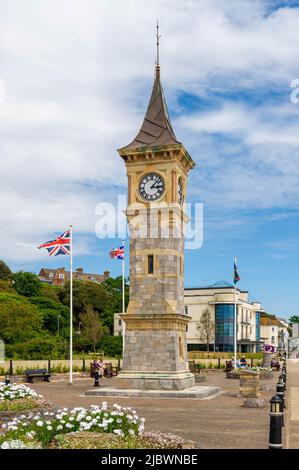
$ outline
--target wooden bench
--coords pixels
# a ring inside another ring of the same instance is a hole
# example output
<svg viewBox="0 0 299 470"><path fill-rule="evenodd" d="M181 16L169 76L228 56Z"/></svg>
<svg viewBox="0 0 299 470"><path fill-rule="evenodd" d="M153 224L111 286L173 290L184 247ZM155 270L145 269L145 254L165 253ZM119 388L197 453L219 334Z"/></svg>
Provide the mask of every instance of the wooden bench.
<svg viewBox="0 0 299 470"><path fill-rule="evenodd" d="M113 377L118 375L118 368L117 366L113 366L111 362L109 363L105 363L104 366L104 377L109 378Z"/></svg>
<svg viewBox="0 0 299 470"><path fill-rule="evenodd" d="M195 361L188 361L189 367L190 372L193 373L200 373L200 365L195 364Z"/></svg>
<svg viewBox="0 0 299 470"><path fill-rule="evenodd" d="M49 373L47 369L35 369L33 370L26 370L25 373L28 383L33 383L33 379L36 378L42 378L44 382L45 381L48 382L50 381L51 373Z"/></svg>

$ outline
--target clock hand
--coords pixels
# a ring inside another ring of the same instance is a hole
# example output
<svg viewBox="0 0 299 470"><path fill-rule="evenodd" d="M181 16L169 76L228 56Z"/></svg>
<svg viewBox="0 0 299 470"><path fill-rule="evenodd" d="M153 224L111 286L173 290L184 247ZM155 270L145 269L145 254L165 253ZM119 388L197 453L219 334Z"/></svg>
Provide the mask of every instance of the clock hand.
<svg viewBox="0 0 299 470"><path fill-rule="evenodd" d="M151 187L151 189L154 188L158 187L155 185L160 182L160 179L159 179L154 182L154 183Z"/></svg>

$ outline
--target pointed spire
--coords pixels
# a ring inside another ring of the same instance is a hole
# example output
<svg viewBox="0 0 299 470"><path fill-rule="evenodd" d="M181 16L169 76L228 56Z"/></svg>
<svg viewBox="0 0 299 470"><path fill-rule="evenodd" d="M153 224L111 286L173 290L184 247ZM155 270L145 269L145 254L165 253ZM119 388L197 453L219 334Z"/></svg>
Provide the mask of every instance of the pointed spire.
<svg viewBox="0 0 299 470"><path fill-rule="evenodd" d="M134 140L127 146L122 149L125 150L129 150L138 149L142 147L150 147L176 144L180 144L175 135L172 127L166 103L162 86L160 80L160 76L159 49L160 43L159 26L157 21L157 32L156 36L157 40L157 51L155 71L155 79L150 100L141 129Z"/></svg>

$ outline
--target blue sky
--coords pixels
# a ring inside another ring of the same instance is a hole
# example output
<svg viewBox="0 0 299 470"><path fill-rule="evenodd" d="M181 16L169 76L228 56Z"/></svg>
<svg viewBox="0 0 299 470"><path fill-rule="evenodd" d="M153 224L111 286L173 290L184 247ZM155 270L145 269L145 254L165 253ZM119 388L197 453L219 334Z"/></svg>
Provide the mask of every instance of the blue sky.
<svg viewBox="0 0 299 470"><path fill-rule="evenodd" d="M192 286L211 284L221 278L232 280L233 256L238 256L241 288L250 291L252 299L260 300L267 311L285 317L299 313L297 304L299 195L299 105L291 102L291 81L299 77L298 41L299 19L299 1L249 0L179 0L127 1L89 0L88 5L82 0L53 0L50 5L35 0L7 2L0 0L2 41L0 47L0 78L5 82L5 101L0 106L1 128L0 190L1 256L14 270L22 269L38 271L41 266L62 266L68 261L62 257L52 259L34 247L62 232L69 223L74 223L74 264L92 272L111 271L112 276L121 273L120 263L109 259L108 252L121 241L114 239L99 240L95 234L97 203L115 203L117 195L126 193L125 168L116 150L130 142L137 133L147 106L153 80L155 53L155 22L159 17L161 32L161 76L174 130L197 164L189 179L188 201L204 203L204 242L202 248L185 252L185 285Z"/></svg>

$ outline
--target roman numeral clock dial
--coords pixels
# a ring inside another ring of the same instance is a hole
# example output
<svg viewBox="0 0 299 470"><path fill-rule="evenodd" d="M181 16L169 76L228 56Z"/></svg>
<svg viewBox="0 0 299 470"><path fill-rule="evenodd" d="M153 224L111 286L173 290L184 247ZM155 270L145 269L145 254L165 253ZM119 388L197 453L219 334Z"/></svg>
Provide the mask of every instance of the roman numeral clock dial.
<svg viewBox="0 0 299 470"><path fill-rule="evenodd" d="M155 173L148 173L147 175L143 176L139 184L139 194L141 198L147 201L155 201L159 199L163 195L165 190L165 186L164 179L159 175Z"/></svg>

